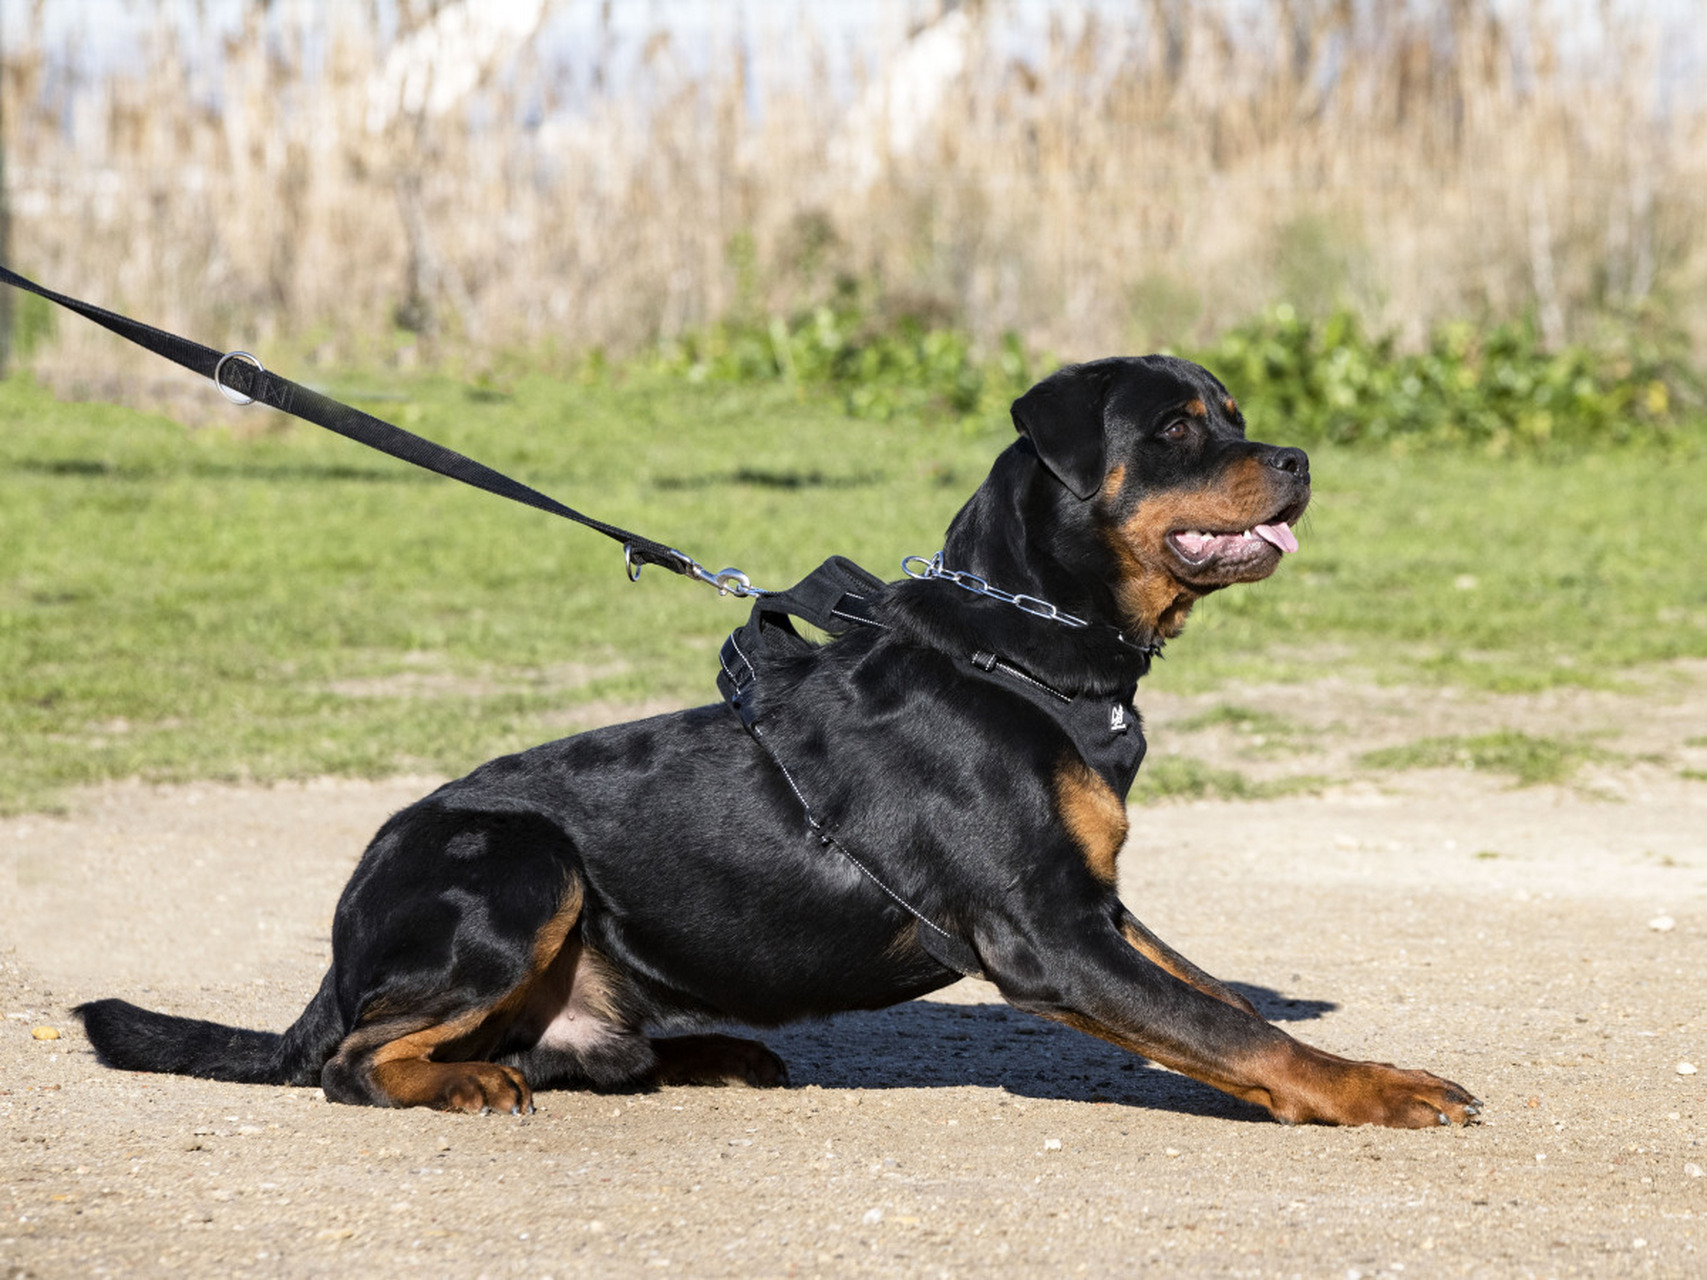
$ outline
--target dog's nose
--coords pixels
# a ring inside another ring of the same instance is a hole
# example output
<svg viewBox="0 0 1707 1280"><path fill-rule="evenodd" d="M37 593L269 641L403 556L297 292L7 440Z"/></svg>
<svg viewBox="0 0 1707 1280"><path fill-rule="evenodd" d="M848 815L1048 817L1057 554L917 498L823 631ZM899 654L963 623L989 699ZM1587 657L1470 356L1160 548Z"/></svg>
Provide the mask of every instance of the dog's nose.
<svg viewBox="0 0 1707 1280"><path fill-rule="evenodd" d="M1267 465L1295 476L1298 480L1307 482L1309 478L1309 462L1307 454L1301 449L1293 447L1274 448L1264 457Z"/></svg>

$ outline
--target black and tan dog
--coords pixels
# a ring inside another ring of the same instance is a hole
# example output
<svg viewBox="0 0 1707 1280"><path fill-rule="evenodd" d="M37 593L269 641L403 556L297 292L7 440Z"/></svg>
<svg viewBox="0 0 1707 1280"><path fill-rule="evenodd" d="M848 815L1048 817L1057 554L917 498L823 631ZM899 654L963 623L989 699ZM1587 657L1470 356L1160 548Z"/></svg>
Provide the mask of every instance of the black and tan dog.
<svg viewBox="0 0 1707 1280"><path fill-rule="evenodd" d="M1306 1046L1264 1021L1250 1003L1159 941L1117 898L1114 863L1129 828L1124 798L1143 748L1129 698L1160 640L1177 635L1197 598L1273 572L1311 495L1305 453L1246 440L1237 404L1206 370L1168 357L1105 360L1060 370L1014 404L1020 435L949 527L941 563L1022 599L1019 605L938 576L847 591L857 622L821 645L794 639L749 654L759 630L738 633L724 654L729 702L599 730L491 762L392 817L368 848L337 906L331 967L306 1011L282 1036L161 1015L112 999L81 1007L90 1041L108 1066L252 1082L318 1084L337 1102L526 1111L535 1087L641 1088L666 1082L782 1084L783 1064L759 1043L720 1035L648 1036L660 1024L731 1021L760 1026L907 1001L980 969L1014 1006L1082 1029L1292 1120L1412 1127L1471 1121L1480 1106L1463 1088L1425 1072L1342 1059Z"/></svg>

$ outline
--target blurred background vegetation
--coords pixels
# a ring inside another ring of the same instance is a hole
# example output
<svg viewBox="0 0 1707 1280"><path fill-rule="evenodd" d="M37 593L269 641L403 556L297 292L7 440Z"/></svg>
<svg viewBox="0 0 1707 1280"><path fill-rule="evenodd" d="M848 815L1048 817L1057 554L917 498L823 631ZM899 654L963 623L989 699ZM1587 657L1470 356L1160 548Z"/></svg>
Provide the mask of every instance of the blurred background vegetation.
<svg viewBox="0 0 1707 1280"><path fill-rule="evenodd" d="M0 0L0 135L7 263L43 283L266 362L501 467L577 505L780 587L836 552L892 575L902 554L925 553L1011 433L1006 404L1057 362L1161 348L1197 357L1234 389L1258 437L1312 448L1318 487L1301 554L1270 582L1209 600L1151 684L1191 692L1220 682L1357 678L1534 691L1707 656L1707 581L1697 543L1707 515L1707 49L1694 0L1456 0L1436 5L1309 0L727 2L704 0ZM446 771L587 723L709 697L717 643L743 610L654 574L630 588L604 541L256 409L234 410L196 380L33 298L11 296L11 376L0 384L0 809L46 803L62 786L112 777L279 777L328 772Z"/></svg>
<svg viewBox="0 0 1707 1280"><path fill-rule="evenodd" d="M311 366L572 369L655 358L697 375L841 382L857 412L883 412L923 381L955 410L1005 394L1041 362L1162 348L1202 352L1317 438L1424 436L1481 443L1647 432L1699 407L1707 331L1707 51L1691 0L1459 0L1431 5L1239 0L874 0L860 5L672 0L298 0L6 0L0 88L12 265L58 287L231 347L290 348ZM141 397L162 371L25 300L17 356L53 385L76 394Z"/></svg>

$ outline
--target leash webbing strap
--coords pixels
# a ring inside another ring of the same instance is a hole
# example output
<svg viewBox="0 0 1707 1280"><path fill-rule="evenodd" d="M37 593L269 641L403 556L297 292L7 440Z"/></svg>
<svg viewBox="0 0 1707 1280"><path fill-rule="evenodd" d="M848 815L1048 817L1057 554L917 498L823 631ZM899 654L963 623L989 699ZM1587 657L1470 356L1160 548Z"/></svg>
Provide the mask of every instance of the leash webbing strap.
<svg viewBox="0 0 1707 1280"><path fill-rule="evenodd" d="M683 575L690 575L692 560L668 546L587 515L466 456L269 371L247 353L224 352L43 287L0 265L0 281L27 291L74 312L149 351L209 379L234 403L260 402L396 458L491 493L579 523L626 545L631 565L656 564Z"/></svg>

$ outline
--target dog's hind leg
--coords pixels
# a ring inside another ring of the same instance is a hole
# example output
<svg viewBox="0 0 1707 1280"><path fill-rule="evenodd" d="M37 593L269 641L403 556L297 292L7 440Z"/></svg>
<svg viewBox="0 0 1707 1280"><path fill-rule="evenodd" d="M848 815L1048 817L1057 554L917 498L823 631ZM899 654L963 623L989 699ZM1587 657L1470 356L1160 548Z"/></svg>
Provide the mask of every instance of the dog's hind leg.
<svg viewBox="0 0 1707 1280"><path fill-rule="evenodd" d="M579 881L572 881L555 911L535 934L527 966L495 989L470 988L469 977L479 977L477 966L463 965L457 981L409 1007L382 995L369 1003L355 1030L345 1038L322 1071L322 1084L330 1100L400 1107L422 1106L473 1113L492 1110L520 1113L532 1109L531 1090L524 1072L515 1065L490 1060L520 1015L551 981L565 951L579 950L572 937L579 922L584 897Z"/></svg>
<svg viewBox="0 0 1707 1280"><path fill-rule="evenodd" d="M349 1029L321 1071L321 1082L330 1100L384 1106L421 1106L468 1111L530 1109L531 1087L551 1078L608 1086L644 1078L657 1062L644 1035L622 1023L613 994L616 984L581 941L586 892L571 839L539 814L459 811L425 803L397 815L376 837L340 903L333 931L339 1002ZM577 1007L570 994L579 980L585 997ZM544 1034L555 1018L567 1024Z"/></svg>
<svg viewBox="0 0 1707 1280"><path fill-rule="evenodd" d="M432 1057L446 1043L456 1041L461 1024L453 1019L385 1042L369 1053L341 1051L323 1070L323 1087L331 1100L401 1107L423 1106L441 1110L469 1112L504 1111L516 1114L533 1111L531 1090L522 1072L513 1066L474 1060L439 1062Z"/></svg>

